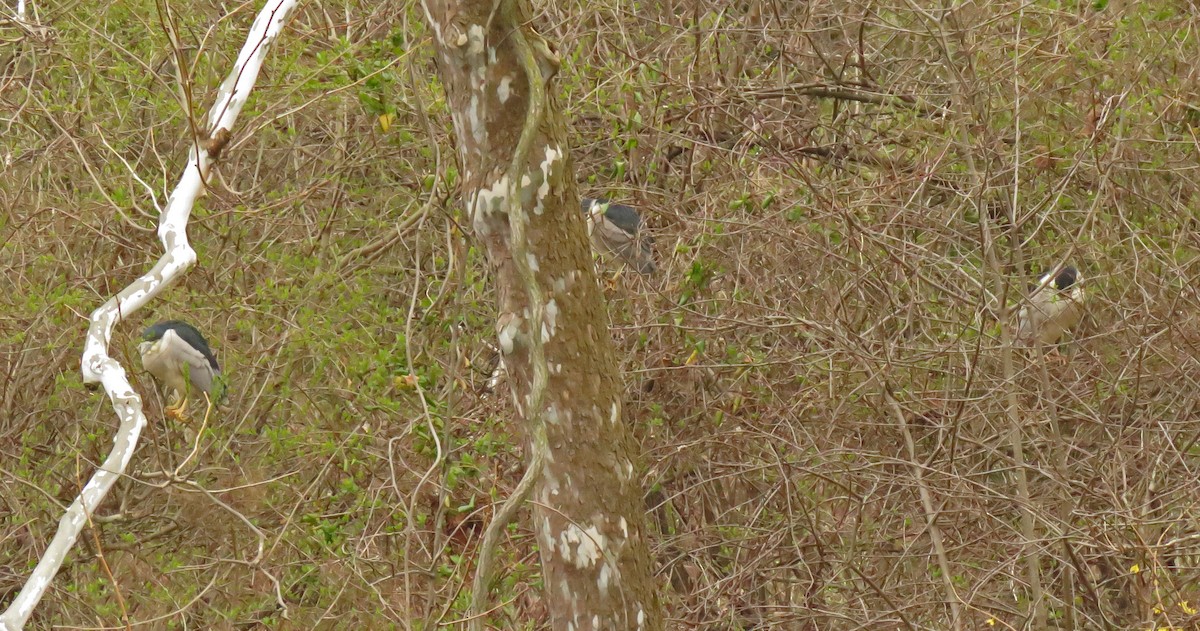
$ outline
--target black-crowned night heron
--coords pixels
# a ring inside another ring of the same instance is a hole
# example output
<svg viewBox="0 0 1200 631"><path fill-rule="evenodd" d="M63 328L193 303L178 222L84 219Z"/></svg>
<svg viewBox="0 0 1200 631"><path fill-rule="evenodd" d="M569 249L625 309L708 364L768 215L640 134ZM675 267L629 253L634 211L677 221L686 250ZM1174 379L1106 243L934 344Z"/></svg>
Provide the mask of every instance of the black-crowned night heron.
<svg viewBox="0 0 1200 631"><path fill-rule="evenodd" d="M1075 267L1067 266L1042 278L1026 306L1021 309L1018 315L1018 329L1017 338L1020 343L1033 346L1052 346L1057 344L1063 333L1076 325L1082 317L1085 294L1081 284L1082 279Z"/></svg>
<svg viewBox="0 0 1200 631"><path fill-rule="evenodd" d="M632 207L598 199L584 198L581 202L581 208L587 219L588 229L594 248L604 255L615 255L642 275L649 275L655 273L657 269L654 259L653 247L654 239L644 230L640 216Z"/></svg>
<svg viewBox="0 0 1200 631"><path fill-rule="evenodd" d="M167 387L174 401L165 410L168 416L185 419L188 393L193 388L207 395L211 393L210 403L215 404L220 397L221 371L207 341L196 327L178 320L170 320L157 323L144 329L143 340L138 347L143 367L156 379Z"/></svg>

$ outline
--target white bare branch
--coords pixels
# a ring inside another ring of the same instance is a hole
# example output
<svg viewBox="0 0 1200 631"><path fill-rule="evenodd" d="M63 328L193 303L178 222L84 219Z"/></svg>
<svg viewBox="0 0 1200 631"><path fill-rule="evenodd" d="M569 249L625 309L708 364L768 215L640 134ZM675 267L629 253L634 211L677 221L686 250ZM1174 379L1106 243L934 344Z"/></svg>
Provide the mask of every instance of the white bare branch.
<svg viewBox="0 0 1200 631"><path fill-rule="evenodd" d="M122 366L107 353L114 326L147 303L196 263L196 254L189 244L186 229L194 202L202 192L213 160L228 140L229 132L255 83L267 51L284 27L297 0L269 0L255 20L233 70L220 87L208 121L207 137L192 146L187 167L160 217L159 235L166 251L153 268L92 313L82 358L83 380L88 385L101 384L107 393L120 420L120 427L114 439L114 448L60 520L59 529L21 591L0 618L0 631L16 631L22 628L45 592L87 522L118 478L125 472L146 422L140 397L133 389Z"/></svg>

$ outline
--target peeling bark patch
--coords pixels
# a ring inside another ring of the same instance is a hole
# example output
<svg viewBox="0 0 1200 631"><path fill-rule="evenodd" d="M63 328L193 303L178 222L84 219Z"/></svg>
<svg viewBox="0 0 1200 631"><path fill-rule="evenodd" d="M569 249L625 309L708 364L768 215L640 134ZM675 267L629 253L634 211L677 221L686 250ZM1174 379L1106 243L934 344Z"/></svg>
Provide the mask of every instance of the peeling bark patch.
<svg viewBox="0 0 1200 631"><path fill-rule="evenodd" d="M464 137L464 131L461 118L457 109L452 111L451 116L454 130L457 137L462 138Z"/></svg>
<svg viewBox="0 0 1200 631"><path fill-rule="evenodd" d="M610 562L606 562L601 565L597 579L597 587L602 597L606 596L609 585L615 583L619 572Z"/></svg>
<svg viewBox="0 0 1200 631"><path fill-rule="evenodd" d="M555 164L562 159L563 153L560 148L547 146L545 149L545 157L540 166L542 172L548 180Z"/></svg>
<svg viewBox="0 0 1200 631"><path fill-rule="evenodd" d="M559 313L559 309L555 299L551 298L545 307L544 323L543 340L547 340L554 335L557 329L557 318ZM534 267L535 271L538 268Z"/></svg>
<svg viewBox="0 0 1200 631"><path fill-rule="evenodd" d="M483 146L486 141L486 129L484 123L484 116L478 94L472 94L468 115L471 126L472 138L478 146Z"/></svg>
<svg viewBox="0 0 1200 631"><path fill-rule="evenodd" d="M543 492L542 494L544 502L548 501L551 496L557 496L560 492L560 485L558 479L550 472L544 473Z"/></svg>
<svg viewBox="0 0 1200 631"><path fill-rule="evenodd" d="M498 339L502 353L507 354L511 354L515 347L516 338L519 334L520 318L513 314L506 314L500 318L499 324Z"/></svg>
<svg viewBox="0 0 1200 631"><path fill-rule="evenodd" d="M504 105L511 96L511 85L513 77L510 75L502 78L497 89L497 96L500 103Z"/></svg>
<svg viewBox="0 0 1200 631"><path fill-rule="evenodd" d="M556 164L562 160L563 154L559 148L547 146L545 150L545 158L541 163L540 167L542 174L542 183L538 190L537 195L539 206L541 205L541 201L549 194L551 177Z"/></svg>
<svg viewBox="0 0 1200 631"><path fill-rule="evenodd" d="M571 523L560 535L560 553L566 562L572 563L576 569L584 569L594 566L602 557L607 545L607 539L594 524L590 526L585 530L576 525Z"/></svg>
<svg viewBox="0 0 1200 631"><path fill-rule="evenodd" d="M499 212L503 211L509 185L508 177L504 174L491 187L481 188L476 194L473 206L473 222L476 230L485 236L489 232L486 226L486 214L494 212Z"/></svg>
<svg viewBox="0 0 1200 631"><path fill-rule="evenodd" d="M471 25L468 29L470 44L467 53L474 55L481 54L484 50L484 31L482 25Z"/></svg>
<svg viewBox="0 0 1200 631"><path fill-rule="evenodd" d="M97 471L93 477L87 484L80 494L85 504L93 506L98 504L104 495L98 491L106 484L105 480L114 475L110 472L102 469Z"/></svg>

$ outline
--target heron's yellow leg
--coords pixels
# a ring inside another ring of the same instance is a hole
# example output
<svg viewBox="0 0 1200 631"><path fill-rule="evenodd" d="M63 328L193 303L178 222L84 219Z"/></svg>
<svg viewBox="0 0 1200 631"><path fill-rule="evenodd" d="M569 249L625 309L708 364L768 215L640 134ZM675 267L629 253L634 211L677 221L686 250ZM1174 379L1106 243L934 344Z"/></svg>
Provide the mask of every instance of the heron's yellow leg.
<svg viewBox="0 0 1200 631"><path fill-rule="evenodd" d="M188 401L186 396L180 395L178 399L174 404L168 405L164 411L168 417L181 421L188 421L187 413Z"/></svg>

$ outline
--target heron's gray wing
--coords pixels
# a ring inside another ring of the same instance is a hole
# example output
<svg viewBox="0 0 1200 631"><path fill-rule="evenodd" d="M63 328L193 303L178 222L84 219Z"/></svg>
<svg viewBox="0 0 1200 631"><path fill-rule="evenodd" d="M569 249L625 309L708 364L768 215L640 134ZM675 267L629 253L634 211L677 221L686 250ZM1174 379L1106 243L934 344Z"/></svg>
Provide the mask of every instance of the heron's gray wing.
<svg viewBox="0 0 1200 631"><path fill-rule="evenodd" d="M652 274L657 270L653 257L652 239L642 230L632 236L606 218L596 221L592 238L600 243L601 249L617 256L641 274L646 275Z"/></svg>
<svg viewBox="0 0 1200 631"><path fill-rule="evenodd" d="M190 345L172 330L168 330L163 336L162 341L166 352L177 358L181 369L186 366L186 370L192 386L203 392L209 392L212 387L214 378L219 372L214 370L204 353Z"/></svg>
<svg viewBox="0 0 1200 631"><path fill-rule="evenodd" d="M642 225L641 217L633 207L621 204L609 203L604 210L605 218L612 222L618 227L631 234L637 233L641 229Z"/></svg>
<svg viewBox="0 0 1200 631"><path fill-rule="evenodd" d="M1062 292L1047 287L1038 292L1021 311L1018 318L1018 338L1022 343L1029 344L1038 343L1046 345L1056 344L1064 332L1073 327L1082 317L1082 307L1078 302Z"/></svg>

